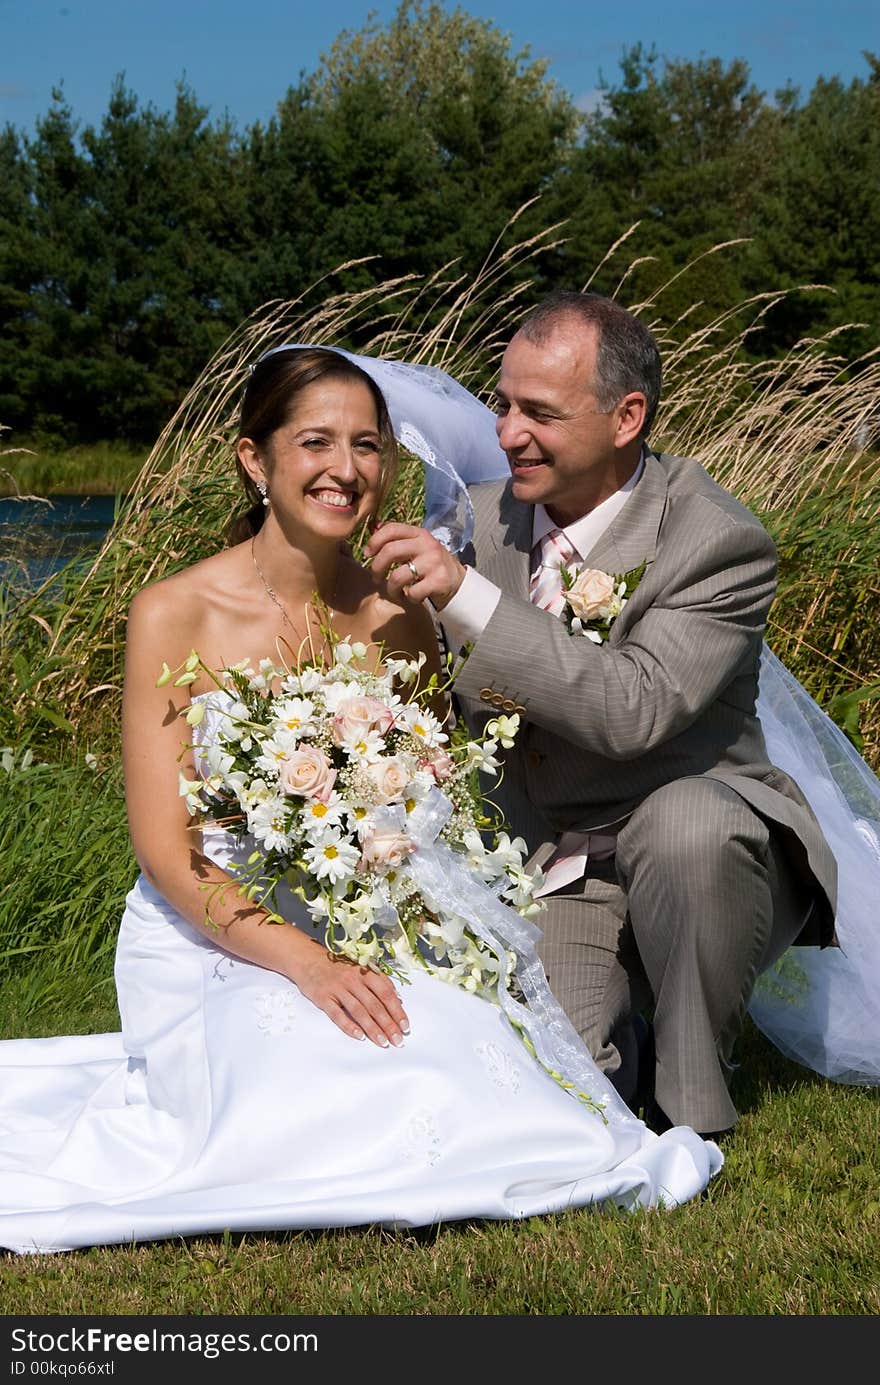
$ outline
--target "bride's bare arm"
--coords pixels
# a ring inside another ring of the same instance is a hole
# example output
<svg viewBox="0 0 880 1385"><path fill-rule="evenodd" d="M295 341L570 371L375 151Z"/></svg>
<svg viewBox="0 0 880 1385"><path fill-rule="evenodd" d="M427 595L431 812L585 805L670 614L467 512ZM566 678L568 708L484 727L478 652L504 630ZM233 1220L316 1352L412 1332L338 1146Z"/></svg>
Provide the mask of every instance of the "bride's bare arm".
<svg viewBox="0 0 880 1385"><path fill-rule="evenodd" d="M185 919L234 955L288 977L349 1036L369 1039L381 1046L400 1043L409 1023L391 979L330 958L324 947L293 927L268 923L266 911L242 900L231 877L203 854L200 831L193 828L178 787L179 771L194 778L192 754L184 749L189 731L183 716L190 703L190 688L155 687L164 660L174 667L186 658L199 637L198 602L179 577L171 590L166 582L146 589L133 601L128 620L123 708L123 757L128 820L134 852L146 878Z"/></svg>

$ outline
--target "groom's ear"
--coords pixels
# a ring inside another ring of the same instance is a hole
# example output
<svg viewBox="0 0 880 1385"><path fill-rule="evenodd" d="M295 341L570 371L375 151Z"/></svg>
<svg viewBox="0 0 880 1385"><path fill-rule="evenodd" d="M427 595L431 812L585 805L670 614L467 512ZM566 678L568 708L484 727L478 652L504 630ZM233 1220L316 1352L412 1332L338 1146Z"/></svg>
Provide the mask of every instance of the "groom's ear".
<svg viewBox="0 0 880 1385"><path fill-rule="evenodd" d="M617 416L617 425L614 441L618 449L627 446L640 438L644 427L647 411L646 396L640 391L631 391L622 397L616 406Z"/></svg>

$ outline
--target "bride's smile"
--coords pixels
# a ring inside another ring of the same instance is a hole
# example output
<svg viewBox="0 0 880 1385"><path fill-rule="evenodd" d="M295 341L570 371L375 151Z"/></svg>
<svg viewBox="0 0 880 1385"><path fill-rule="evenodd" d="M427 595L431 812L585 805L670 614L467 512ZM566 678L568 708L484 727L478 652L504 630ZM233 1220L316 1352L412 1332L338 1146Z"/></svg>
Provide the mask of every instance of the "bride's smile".
<svg viewBox="0 0 880 1385"><path fill-rule="evenodd" d="M305 387L289 420L261 446L246 437L240 444L240 457L251 478L268 486L273 512L283 526L289 523L338 539L347 537L375 511L383 477L381 442L375 403L367 387L356 381L317 381Z"/></svg>

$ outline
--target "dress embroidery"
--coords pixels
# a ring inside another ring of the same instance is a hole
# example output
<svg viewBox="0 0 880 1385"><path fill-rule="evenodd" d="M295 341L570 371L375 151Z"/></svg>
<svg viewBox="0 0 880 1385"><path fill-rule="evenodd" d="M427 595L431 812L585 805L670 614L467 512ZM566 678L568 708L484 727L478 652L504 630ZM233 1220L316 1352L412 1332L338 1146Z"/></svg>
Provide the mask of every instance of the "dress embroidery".
<svg viewBox="0 0 880 1385"><path fill-rule="evenodd" d="M292 1030L295 1017L296 999L292 993L277 990L258 994L254 998L254 1006L257 1016L257 1026L260 1031L270 1036L276 1036Z"/></svg>
<svg viewBox="0 0 880 1385"><path fill-rule="evenodd" d="M482 1061L489 1078L497 1087L518 1093L521 1079L521 1069L512 1057L493 1042L487 1041L475 1045L475 1050Z"/></svg>
<svg viewBox="0 0 880 1385"><path fill-rule="evenodd" d="M440 1138L434 1118L428 1110L423 1108L415 1112L409 1121L401 1143L400 1150L402 1157L412 1162L424 1164L430 1167L435 1165L441 1157Z"/></svg>

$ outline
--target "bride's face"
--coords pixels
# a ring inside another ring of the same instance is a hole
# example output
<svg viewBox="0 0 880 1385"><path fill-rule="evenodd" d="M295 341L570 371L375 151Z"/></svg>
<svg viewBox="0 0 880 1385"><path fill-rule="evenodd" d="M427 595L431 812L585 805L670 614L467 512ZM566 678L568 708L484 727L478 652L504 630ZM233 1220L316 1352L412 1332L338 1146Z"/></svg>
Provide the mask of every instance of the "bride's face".
<svg viewBox="0 0 880 1385"><path fill-rule="evenodd" d="M256 470L248 467L254 477L263 476L268 484L272 510L282 524L285 520L337 539L351 535L375 510L382 479L379 427L375 405L369 389L360 382L332 378L315 382L302 390L290 419L270 437L265 449L251 451Z"/></svg>

